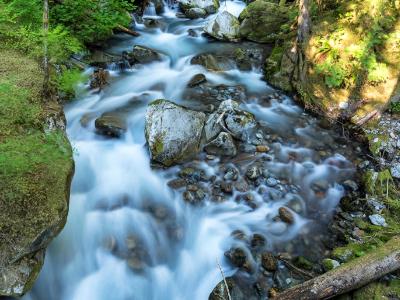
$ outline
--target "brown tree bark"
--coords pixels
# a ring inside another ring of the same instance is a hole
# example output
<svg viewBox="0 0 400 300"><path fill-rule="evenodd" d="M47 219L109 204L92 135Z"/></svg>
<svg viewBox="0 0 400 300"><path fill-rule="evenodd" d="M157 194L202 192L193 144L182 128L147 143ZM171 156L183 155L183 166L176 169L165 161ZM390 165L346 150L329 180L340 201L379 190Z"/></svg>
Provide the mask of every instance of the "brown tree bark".
<svg viewBox="0 0 400 300"><path fill-rule="evenodd" d="M307 300L328 299L361 287L387 274L400 269L400 237L394 237L384 245L371 253L347 263L340 267L282 292L272 299L276 300Z"/></svg>

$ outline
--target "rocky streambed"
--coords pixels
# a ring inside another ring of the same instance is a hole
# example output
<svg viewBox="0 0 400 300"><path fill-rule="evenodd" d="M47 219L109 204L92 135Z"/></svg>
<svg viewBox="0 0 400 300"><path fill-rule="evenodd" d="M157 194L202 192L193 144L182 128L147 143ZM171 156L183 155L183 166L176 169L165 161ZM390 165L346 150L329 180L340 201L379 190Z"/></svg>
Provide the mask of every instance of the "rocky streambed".
<svg viewBox="0 0 400 300"><path fill-rule="evenodd" d="M164 6L160 14L159 3L153 2L141 18L136 16L135 28L141 36L117 35L110 43L108 48L93 55L88 74L97 68L90 84L82 87L81 97L66 107L69 137L75 149L76 174L73 180L70 214L66 228L49 249L44 268L38 282L29 297L35 299L220 299L226 295L221 276L226 276L236 299L260 299L338 265L341 261L324 259L336 240L353 217L343 212L332 228L331 224L341 198L356 196L359 190L356 168L363 160L361 146L324 122L306 113L288 96L271 88L264 80L261 67L271 50L267 45L237 41L252 21L248 18L245 28L239 15L245 6L244 2L228 1L220 4L216 1L181 1L180 8Z"/></svg>

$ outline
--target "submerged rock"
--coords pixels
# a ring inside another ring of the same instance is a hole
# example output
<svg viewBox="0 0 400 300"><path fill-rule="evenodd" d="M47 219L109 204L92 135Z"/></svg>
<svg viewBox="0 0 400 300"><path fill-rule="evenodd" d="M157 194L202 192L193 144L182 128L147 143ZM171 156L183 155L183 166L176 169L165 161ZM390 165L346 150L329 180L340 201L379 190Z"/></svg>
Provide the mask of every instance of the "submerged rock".
<svg viewBox="0 0 400 300"><path fill-rule="evenodd" d="M289 224L293 224L294 222L294 217L292 213L288 208L284 207L280 207L279 210L279 216L282 221Z"/></svg>
<svg viewBox="0 0 400 300"><path fill-rule="evenodd" d="M91 76L90 83L90 88L93 89L103 89L107 84L108 86L109 77L109 73L107 70L103 69L100 68L100 69L95 70Z"/></svg>
<svg viewBox="0 0 400 300"><path fill-rule="evenodd" d="M231 41L237 41L239 34L239 27L240 25L238 19L227 11L222 11L224 12L220 13L206 24L204 28L204 31L211 36L217 39Z"/></svg>
<svg viewBox="0 0 400 300"><path fill-rule="evenodd" d="M239 33L240 36L249 40L262 43L274 42L281 29L281 26L289 20L287 8L278 4L262 0L256 0L248 5L239 16L241 23Z"/></svg>
<svg viewBox="0 0 400 300"><path fill-rule="evenodd" d="M166 100L156 100L149 104L146 114L145 121L145 134L152 160L160 163L166 166L182 161L196 154L199 150L200 140L205 120L205 114L201 112L193 111Z"/></svg>

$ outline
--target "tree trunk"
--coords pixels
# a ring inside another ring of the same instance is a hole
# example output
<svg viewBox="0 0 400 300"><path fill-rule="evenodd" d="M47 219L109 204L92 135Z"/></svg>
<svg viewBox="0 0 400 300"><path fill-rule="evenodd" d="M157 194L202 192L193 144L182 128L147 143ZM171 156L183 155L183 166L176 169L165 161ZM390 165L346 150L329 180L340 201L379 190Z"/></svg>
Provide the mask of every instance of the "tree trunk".
<svg viewBox="0 0 400 300"><path fill-rule="evenodd" d="M49 7L48 0L44 0L43 7L43 52L44 50L43 56L44 54L43 61L44 78L43 87L43 95L45 100L48 99L50 93L49 90L49 86L50 74L49 67L48 46L48 41L49 19Z"/></svg>
<svg viewBox="0 0 400 300"><path fill-rule="evenodd" d="M393 238L383 246L371 253L347 263L340 267L303 283L294 287L284 291L272 299L277 300L307 300L328 299L361 287L379 278L400 268L400 237Z"/></svg>

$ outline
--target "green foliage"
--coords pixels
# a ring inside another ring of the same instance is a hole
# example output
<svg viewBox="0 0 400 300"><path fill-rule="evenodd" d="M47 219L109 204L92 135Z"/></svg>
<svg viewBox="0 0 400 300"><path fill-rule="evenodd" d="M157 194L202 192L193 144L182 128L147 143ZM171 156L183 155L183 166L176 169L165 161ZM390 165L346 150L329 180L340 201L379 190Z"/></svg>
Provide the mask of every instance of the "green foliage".
<svg viewBox="0 0 400 300"><path fill-rule="evenodd" d="M400 102L398 101L396 102L392 102L390 106L390 111L395 114L400 114Z"/></svg>
<svg viewBox="0 0 400 300"><path fill-rule="evenodd" d="M76 88L79 83L87 79L87 75L86 77L80 70L76 69L69 69L64 71L63 71L61 75L57 78L58 80L58 86L61 91L65 93L68 98L72 98L75 96L76 92Z"/></svg>
<svg viewBox="0 0 400 300"><path fill-rule="evenodd" d="M96 41L105 39L110 36L111 32L117 25L121 25L125 26L129 24L130 20L130 16L127 12L133 9L132 1L124 0L92 1L80 0L66 0L61 3L54 5L51 10L51 17L59 24L61 24L70 29L71 32L82 42L87 43L91 43Z"/></svg>

